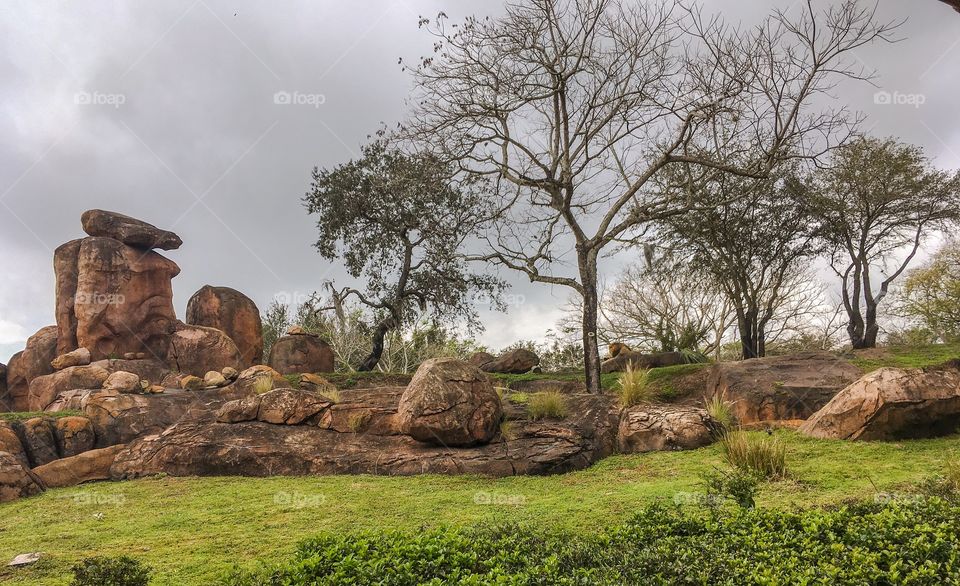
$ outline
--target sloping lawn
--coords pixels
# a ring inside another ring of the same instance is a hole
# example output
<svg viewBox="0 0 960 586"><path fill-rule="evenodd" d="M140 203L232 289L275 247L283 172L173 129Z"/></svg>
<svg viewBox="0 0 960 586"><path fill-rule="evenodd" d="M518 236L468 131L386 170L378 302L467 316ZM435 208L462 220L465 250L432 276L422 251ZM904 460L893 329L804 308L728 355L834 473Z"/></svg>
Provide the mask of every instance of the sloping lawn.
<svg viewBox="0 0 960 586"><path fill-rule="evenodd" d="M290 478L154 478L53 490L33 498L0 505L0 562L24 552L44 551L43 561L25 570L0 569L0 581L16 584L69 584L70 565L87 556L128 554L154 567L156 575L153 585L211 584L236 565L251 567L259 561L275 563L289 558L300 540L324 531L345 532L378 529L403 529L470 524L481 521L518 522L547 529L592 532L625 520L646 504L677 499L701 490L701 474L724 466L718 446L700 450L611 457L584 471L551 477L517 477L498 479L435 476L401 477L346 476ZM940 470L946 456L960 454L960 436L939 439L881 443L812 440L788 431L780 432L787 445L791 480L763 485L759 501L760 507L804 507L835 503L851 498L874 498L878 491L899 491Z"/></svg>

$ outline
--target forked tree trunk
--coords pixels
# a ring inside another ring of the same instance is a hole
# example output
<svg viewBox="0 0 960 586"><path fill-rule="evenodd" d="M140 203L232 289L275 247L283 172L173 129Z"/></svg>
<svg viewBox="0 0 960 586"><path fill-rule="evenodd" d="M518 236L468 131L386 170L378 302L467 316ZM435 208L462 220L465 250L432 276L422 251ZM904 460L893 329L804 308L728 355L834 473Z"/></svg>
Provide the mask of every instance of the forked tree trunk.
<svg viewBox="0 0 960 586"><path fill-rule="evenodd" d="M391 318L387 318L378 323L373 336L371 353L368 356L358 367L358 371L364 372L371 371L375 368L381 359L384 348L385 335L394 327L394 320Z"/></svg>

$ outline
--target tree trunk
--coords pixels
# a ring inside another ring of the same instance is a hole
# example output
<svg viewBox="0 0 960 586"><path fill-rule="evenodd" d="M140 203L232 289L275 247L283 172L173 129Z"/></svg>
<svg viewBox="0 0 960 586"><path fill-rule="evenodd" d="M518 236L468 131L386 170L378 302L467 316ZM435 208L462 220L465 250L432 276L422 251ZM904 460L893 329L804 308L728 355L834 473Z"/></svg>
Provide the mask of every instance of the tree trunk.
<svg viewBox="0 0 960 586"><path fill-rule="evenodd" d="M583 290L582 335L584 354L585 383L588 393L601 393L600 364L600 357L597 333L599 297L598 293L596 260L595 255L579 253L578 260Z"/></svg>
<svg viewBox="0 0 960 586"><path fill-rule="evenodd" d="M742 358L747 359L762 357L764 353L764 349L761 340L761 335L758 328L757 310L751 308L744 311L738 319L738 328L741 342Z"/></svg>
<svg viewBox="0 0 960 586"><path fill-rule="evenodd" d="M385 335L393 328L394 322L392 318L388 318L379 322L374 332L372 343L372 350L368 357L359 365L358 370L362 372L371 371L376 367L380 360L384 349L384 343Z"/></svg>

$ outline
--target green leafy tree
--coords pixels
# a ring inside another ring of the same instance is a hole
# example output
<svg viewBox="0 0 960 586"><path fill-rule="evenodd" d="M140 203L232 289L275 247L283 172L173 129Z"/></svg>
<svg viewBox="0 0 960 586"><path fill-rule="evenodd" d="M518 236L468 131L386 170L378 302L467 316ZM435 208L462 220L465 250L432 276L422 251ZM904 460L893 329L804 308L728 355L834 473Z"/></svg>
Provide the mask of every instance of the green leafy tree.
<svg viewBox="0 0 960 586"><path fill-rule="evenodd" d="M896 313L914 321L922 331L929 331L935 339L944 342L954 342L960 340L960 242L952 240L946 243L923 265L908 272L896 306Z"/></svg>

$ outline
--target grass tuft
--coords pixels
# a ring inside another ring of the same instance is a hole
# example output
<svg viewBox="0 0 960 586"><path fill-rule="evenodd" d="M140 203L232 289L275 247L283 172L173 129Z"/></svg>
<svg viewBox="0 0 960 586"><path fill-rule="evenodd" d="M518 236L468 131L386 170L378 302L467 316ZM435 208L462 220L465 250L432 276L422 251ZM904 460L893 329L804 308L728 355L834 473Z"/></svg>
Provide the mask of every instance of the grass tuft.
<svg viewBox="0 0 960 586"><path fill-rule="evenodd" d="M274 382L271 376L266 374L257 376L253 384L253 389L256 394L263 394L272 391L274 386Z"/></svg>
<svg viewBox="0 0 960 586"><path fill-rule="evenodd" d="M632 364L628 363L625 371L620 374L618 384L618 392L622 407L630 407L639 404L652 402L656 396L655 390L648 383L648 370L644 369L635 369Z"/></svg>
<svg viewBox="0 0 960 586"><path fill-rule="evenodd" d="M726 401L720 395L716 395L709 399L704 399L704 406L710 417L716 421L721 427L721 431L728 431L734 428L735 422L731 403Z"/></svg>
<svg viewBox="0 0 960 586"><path fill-rule="evenodd" d="M738 430L724 432L719 439L726 461L735 468L744 472L754 473L766 479L783 479L787 477L786 454L786 446L778 437L770 435L757 435Z"/></svg>
<svg viewBox="0 0 960 586"><path fill-rule="evenodd" d="M559 391L545 391L535 393L530 395L527 408L529 416L531 420L551 419L564 419L568 414L569 409L567 403L566 397Z"/></svg>

